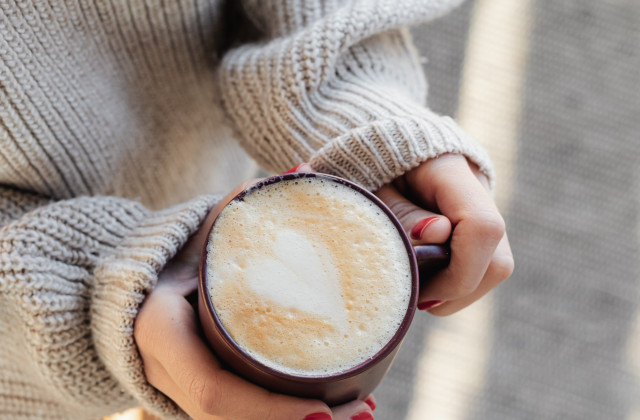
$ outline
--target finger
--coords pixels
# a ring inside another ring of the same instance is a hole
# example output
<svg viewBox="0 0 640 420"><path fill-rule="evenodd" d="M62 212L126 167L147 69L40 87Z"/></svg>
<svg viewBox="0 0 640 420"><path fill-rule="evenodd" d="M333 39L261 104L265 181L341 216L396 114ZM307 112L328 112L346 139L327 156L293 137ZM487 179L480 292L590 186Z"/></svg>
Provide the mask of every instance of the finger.
<svg viewBox="0 0 640 420"><path fill-rule="evenodd" d="M447 241L451 233L451 224L445 216L422 209L404 197L399 192L394 186L387 184L379 189L376 194L389 208L398 219L414 244L443 243Z"/></svg>
<svg viewBox="0 0 640 420"><path fill-rule="evenodd" d="M249 420L258 419L303 419L308 415L314 413L330 412L328 407L320 401L302 399L269 392L249 382L222 368L209 349L197 334L195 315L186 300L179 296L160 292L151 303L156 325L162 325L153 340L155 344L153 357L163 366L169 378L188 399L186 406L194 407L198 416L211 415ZM164 387L169 391L169 387L165 383Z"/></svg>
<svg viewBox="0 0 640 420"><path fill-rule="evenodd" d="M424 202L433 204L450 220L454 227L450 243L452 256L449 266L434 276L421 292L420 302L445 301L460 299L473 293L479 286L500 241L505 233L505 225L489 193L473 173L464 157L457 155L449 155L435 159L407 174L408 182Z"/></svg>
<svg viewBox="0 0 640 420"><path fill-rule="evenodd" d="M478 300L503 281L510 277L514 269L514 261L513 256L507 236L506 234L500 242L484 276L481 283L475 291L469 295L463 298L446 302L428 311L434 315L445 316L454 313L468 306Z"/></svg>
<svg viewBox="0 0 640 420"><path fill-rule="evenodd" d="M370 407L371 411L375 411L377 407L376 400L373 394L371 394L365 398L364 402Z"/></svg>
<svg viewBox="0 0 640 420"><path fill-rule="evenodd" d="M283 174L293 173L308 172L313 172L312 168L311 168L310 164L306 163L301 163L282 173Z"/></svg>
<svg viewBox="0 0 640 420"><path fill-rule="evenodd" d="M340 406L332 407L333 420L374 420L372 410L368 404L363 401L356 400Z"/></svg>
<svg viewBox="0 0 640 420"><path fill-rule="evenodd" d="M161 386L155 385L154 386L165 395L170 396L171 400L175 403L194 420L226 420L221 417L204 413L199 410L196 406L180 388L172 381L169 379L163 382ZM169 375L165 373L167 379Z"/></svg>

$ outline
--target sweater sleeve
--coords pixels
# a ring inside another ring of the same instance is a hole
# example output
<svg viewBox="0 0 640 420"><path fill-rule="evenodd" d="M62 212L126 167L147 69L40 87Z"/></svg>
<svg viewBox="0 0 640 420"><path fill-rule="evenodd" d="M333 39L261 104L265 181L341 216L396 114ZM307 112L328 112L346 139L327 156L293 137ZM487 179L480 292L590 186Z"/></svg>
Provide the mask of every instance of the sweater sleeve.
<svg viewBox="0 0 640 420"><path fill-rule="evenodd" d="M197 229L218 197L202 196L180 205L160 211L150 211L137 202L113 197L81 197L58 201L0 186L0 355L0 407L7 418L25 419L96 418L140 404L164 416L181 417L185 413L146 382L141 361L133 337L133 324L140 305L157 280L157 273Z"/></svg>
<svg viewBox="0 0 640 420"><path fill-rule="evenodd" d="M426 85L421 66L405 26L436 18L460 1L422 0L363 0L341 1L305 0L244 0L245 11L263 36L257 41L231 50L224 56L219 74L219 80L223 103L246 149L266 168L277 172L303 161L310 162L314 169L350 179L374 190L430 158L446 153L463 153L493 180L491 164L485 151L450 118L437 115L425 106Z"/></svg>

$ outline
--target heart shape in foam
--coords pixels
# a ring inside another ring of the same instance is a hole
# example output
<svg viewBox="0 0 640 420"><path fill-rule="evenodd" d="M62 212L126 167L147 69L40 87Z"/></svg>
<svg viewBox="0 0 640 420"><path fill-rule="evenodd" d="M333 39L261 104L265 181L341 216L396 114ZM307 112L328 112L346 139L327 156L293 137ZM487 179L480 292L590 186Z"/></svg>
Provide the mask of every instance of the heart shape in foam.
<svg viewBox="0 0 640 420"><path fill-rule="evenodd" d="M334 325L339 326L346 321L345 305L341 293L341 287L334 261L329 251L319 244L314 244L305 236L293 230L285 229L278 232L272 245L273 257L260 257L255 259L245 272L245 280L252 289L261 296L276 303L283 308L293 308L331 320Z"/></svg>

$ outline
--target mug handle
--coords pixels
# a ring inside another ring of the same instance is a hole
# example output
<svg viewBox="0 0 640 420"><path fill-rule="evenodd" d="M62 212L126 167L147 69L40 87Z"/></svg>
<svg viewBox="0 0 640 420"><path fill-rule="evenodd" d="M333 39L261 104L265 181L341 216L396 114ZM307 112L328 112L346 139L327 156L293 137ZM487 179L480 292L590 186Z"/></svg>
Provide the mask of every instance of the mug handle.
<svg viewBox="0 0 640 420"><path fill-rule="evenodd" d="M449 264L451 255L450 249L448 245L418 245L413 247L415 252L419 275L420 282L421 284L438 271L444 268Z"/></svg>

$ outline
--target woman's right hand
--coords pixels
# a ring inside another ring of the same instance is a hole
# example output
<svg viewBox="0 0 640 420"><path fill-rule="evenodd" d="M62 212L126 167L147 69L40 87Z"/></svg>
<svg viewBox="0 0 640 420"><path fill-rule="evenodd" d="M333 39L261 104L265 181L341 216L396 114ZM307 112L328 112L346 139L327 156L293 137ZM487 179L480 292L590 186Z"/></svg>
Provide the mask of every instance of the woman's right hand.
<svg viewBox="0 0 640 420"><path fill-rule="evenodd" d="M157 284L144 301L134 326L134 335L144 366L145 375L149 383L170 398L194 419L217 419L221 418L251 420L321 420L372 419L373 397L368 397L367 402L355 401L331 408L319 400L303 399L270 392L243 379L223 367L201 337L195 310L186 298L197 289L199 259L210 225L221 210L236 194L252 183L246 183L237 187L211 211L201 228L159 274Z"/></svg>

